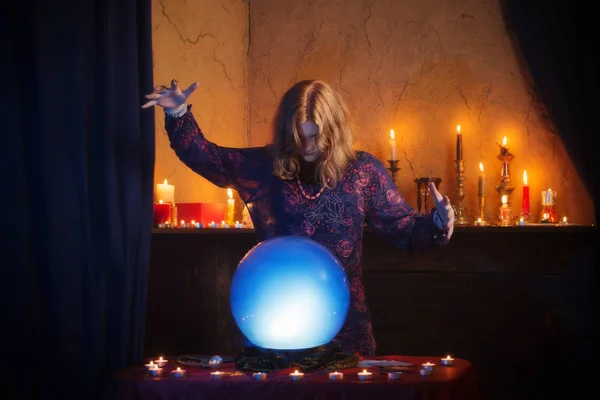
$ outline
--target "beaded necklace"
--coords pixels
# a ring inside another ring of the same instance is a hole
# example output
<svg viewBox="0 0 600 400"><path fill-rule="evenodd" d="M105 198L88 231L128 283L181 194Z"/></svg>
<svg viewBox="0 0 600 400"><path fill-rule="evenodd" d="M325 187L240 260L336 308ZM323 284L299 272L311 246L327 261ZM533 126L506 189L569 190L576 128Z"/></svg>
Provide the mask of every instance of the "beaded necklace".
<svg viewBox="0 0 600 400"><path fill-rule="evenodd" d="M316 195L312 196L307 194L298 176L296 176L296 179L299 186L301 192L304 197L309 200L314 200L318 198L324 191L330 181L330 179L328 179L326 184L322 186L318 193Z"/></svg>

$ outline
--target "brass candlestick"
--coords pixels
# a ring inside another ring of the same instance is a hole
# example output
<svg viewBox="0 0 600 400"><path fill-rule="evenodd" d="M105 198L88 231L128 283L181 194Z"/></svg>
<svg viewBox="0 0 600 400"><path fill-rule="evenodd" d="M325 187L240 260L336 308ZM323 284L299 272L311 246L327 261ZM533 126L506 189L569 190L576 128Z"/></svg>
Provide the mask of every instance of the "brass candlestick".
<svg viewBox="0 0 600 400"><path fill-rule="evenodd" d="M500 149L500 153L497 158L502 162L502 170L499 183L496 187L498 193L501 200L503 195L506 195L507 199L507 204L510 208L511 203L511 195L514 190L514 188L511 183L509 166L509 162L514 159L514 155L510 153L505 145L499 145ZM501 216L499 217L501 224L506 224L505 217L504 220ZM510 218L512 218L512 213L510 213Z"/></svg>
<svg viewBox="0 0 600 400"><path fill-rule="evenodd" d="M391 165L389 166L391 167L387 168L391 173L392 177L395 183L397 172L401 169L397 167L397 165L399 160L388 160L388 163Z"/></svg>
<svg viewBox="0 0 600 400"><path fill-rule="evenodd" d="M456 195L457 199L457 204L455 208L456 212L454 226L463 226L468 225L468 220L465 215L465 207L463 206L464 192L464 160L460 159L461 160L455 160L456 163L457 183Z"/></svg>
<svg viewBox="0 0 600 400"><path fill-rule="evenodd" d="M486 200L486 195L480 195L479 198L479 217L477 221L476 220L476 225L481 226L487 225L485 214Z"/></svg>

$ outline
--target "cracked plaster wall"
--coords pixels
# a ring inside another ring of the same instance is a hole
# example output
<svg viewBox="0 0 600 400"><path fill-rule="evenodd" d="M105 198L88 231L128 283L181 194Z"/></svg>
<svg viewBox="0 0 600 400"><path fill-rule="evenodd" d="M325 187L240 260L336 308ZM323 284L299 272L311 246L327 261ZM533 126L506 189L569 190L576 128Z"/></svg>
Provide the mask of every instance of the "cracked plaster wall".
<svg viewBox="0 0 600 400"><path fill-rule="evenodd" d="M171 79L176 78L185 89L196 80L201 84L190 99L196 120L209 139L220 145L230 147L247 147L247 67L248 35L248 2L241 0L220 1L210 0L152 0L152 7L154 80L156 84L170 84ZM164 126L164 114L162 109L156 109L156 148L155 181L160 184L166 177L170 184L174 184L176 202L225 202L227 198L226 190L215 186L186 167L176 156L171 148Z"/></svg>
<svg viewBox="0 0 600 400"><path fill-rule="evenodd" d="M375 0L366 1L312 0L192 1L154 0L153 5L155 74L157 83L167 81L173 74L186 84L197 78L203 84L193 99L195 115L211 140L226 146L264 145L270 141L270 122L278 100L289 86L301 79L318 78L327 81L344 96L353 114L357 127L357 147L372 153L385 162L389 157L389 129L396 131L400 169L397 184L409 203L416 207L416 176L438 176L442 178L441 191L455 201L455 153L456 125L462 125L466 177L464 203L469 214L476 216L476 185L479 161L485 165L489 215L493 214L500 201L494 190L501 168L497 143L507 136L508 148L516 156L510 165L515 189L512 198L515 214L520 211L522 175L525 168L529 177L532 213L537 213L540 203L540 192L548 188L558 191L558 211L574 222L589 224L593 218L593 205L560 140L544 120L531 92L531 82L520 69L502 19L499 0L421 0L417 1ZM170 150L164 133L162 115L157 115L157 182L166 174L177 184L177 201L223 201L224 194L180 164Z"/></svg>

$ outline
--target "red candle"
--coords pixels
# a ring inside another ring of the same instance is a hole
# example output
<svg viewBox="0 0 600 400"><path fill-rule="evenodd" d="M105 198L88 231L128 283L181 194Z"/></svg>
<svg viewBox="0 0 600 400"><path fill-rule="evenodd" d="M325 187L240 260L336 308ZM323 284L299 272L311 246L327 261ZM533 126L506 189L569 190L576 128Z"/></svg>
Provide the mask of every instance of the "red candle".
<svg viewBox="0 0 600 400"><path fill-rule="evenodd" d="M170 213L171 205L167 204L161 202L161 203L154 203L153 222L154 226L157 226L159 224L163 224L170 221Z"/></svg>
<svg viewBox="0 0 600 400"><path fill-rule="evenodd" d="M525 215L529 215L530 211L529 194L529 189L526 170L524 170L523 177L523 182L522 207L522 214Z"/></svg>

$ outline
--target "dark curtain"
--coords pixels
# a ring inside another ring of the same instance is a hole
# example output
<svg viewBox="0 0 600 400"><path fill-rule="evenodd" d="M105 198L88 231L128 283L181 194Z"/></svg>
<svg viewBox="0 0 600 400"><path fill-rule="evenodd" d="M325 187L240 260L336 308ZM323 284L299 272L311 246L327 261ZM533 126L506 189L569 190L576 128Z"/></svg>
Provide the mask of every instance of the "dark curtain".
<svg viewBox="0 0 600 400"><path fill-rule="evenodd" d="M597 37L597 18L589 2L558 0L530 1L525 0L504 0L503 5L508 32L512 38L515 49L522 63L523 74L531 79L533 88L549 127L559 136L594 202L595 216L599 210L598 165L600 160L594 138L598 125L600 87L598 77L600 71L597 54L600 47ZM580 306L576 315L564 315L560 309L555 310L554 315L563 333L560 342L555 343L554 350L541 357L536 368L523 371L525 384L517 390L518 398L530 398L563 396L567 398L583 398L591 390L595 390L594 372L597 354L596 322L597 312L597 275L595 271L584 271L581 276L594 276L594 296L590 299L581 293L562 293L569 296ZM580 279L576 266L571 273L574 280ZM596 257L597 249L590 249L591 254Z"/></svg>
<svg viewBox="0 0 600 400"><path fill-rule="evenodd" d="M2 336L5 347L2 398L96 399L101 397L112 372L141 359L145 326L146 292L151 232L154 155L154 113L141 111L142 94L152 88L151 0L71 0L51 1L23 0L11 2L3 17L2 60L4 81L2 93L2 186L1 203L4 237L2 291L4 296Z"/></svg>
<svg viewBox="0 0 600 400"><path fill-rule="evenodd" d="M580 177L586 186L594 201L596 216L598 212L598 202L600 198L597 180L599 161L594 136L598 127L599 98L600 94L598 75L600 68L597 55L600 42L597 38L597 18L589 2L562 0L531 1L527 0L504 0L503 4L508 33L512 37L515 50L521 58L524 75L531 77L535 92L543 105L549 128L554 130L562 141Z"/></svg>

